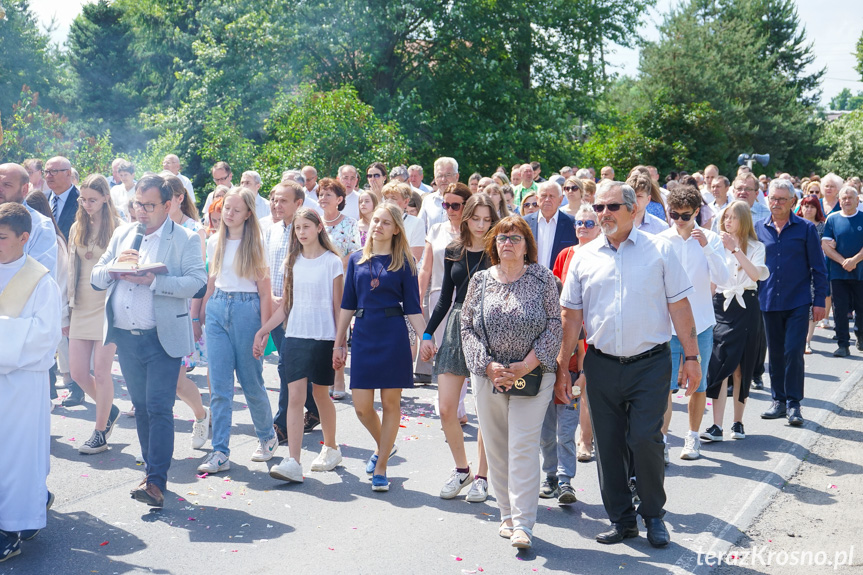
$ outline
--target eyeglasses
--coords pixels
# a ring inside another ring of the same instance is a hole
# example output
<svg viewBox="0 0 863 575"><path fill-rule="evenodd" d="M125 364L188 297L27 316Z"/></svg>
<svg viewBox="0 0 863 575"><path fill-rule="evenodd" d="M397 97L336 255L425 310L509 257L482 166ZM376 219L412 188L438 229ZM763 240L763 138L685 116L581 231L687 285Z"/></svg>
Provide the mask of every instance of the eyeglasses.
<svg viewBox="0 0 863 575"><path fill-rule="evenodd" d="M154 203L141 203L136 201L132 204L134 209L143 209L145 212L150 213L154 212L156 205L162 205L166 202Z"/></svg>
<svg viewBox="0 0 863 575"><path fill-rule="evenodd" d="M376 179L381 178L384 176L382 174L376 173L368 173L367 176L368 179Z"/></svg>
<svg viewBox="0 0 863 575"><path fill-rule="evenodd" d="M523 236L519 235L509 235L501 234L496 236L496 243L500 245L504 245L508 242L513 245L518 245L524 240Z"/></svg>
<svg viewBox="0 0 863 575"><path fill-rule="evenodd" d="M99 198L91 198L87 199L80 197L77 200L78 204L82 206L87 205L92 205L90 206L96 205L100 202L103 201Z"/></svg>
<svg viewBox="0 0 863 575"><path fill-rule="evenodd" d="M451 209L454 211L460 211L462 207L465 204L456 202L450 203L446 202L442 202L442 208L445 210Z"/></svg>
<svg viewBox="0 0 863 575"><path fill-rule="evenodd" d="M453 177L457 174L453 173L444 173L442 174L435 174L435 179L437 180L444 179L448 179Z"/></svg>
<svg viewBox="0 0 863 575"><path fill-rule="evenodd" d="M570 192L581 191L579 187L575 186L564 186L563 188L564 192Z"/></svg>
<svg viewBox="0 0 863 575"><path fill-rule="evenodd" d="M768 202L772 203L776 203L783 204L789 201L791 199L789 198L783 197L781 198L773 196L768 196Z"/></svg>
<svg viewBox="0 0 863 575"><path fill-rule="evenodd" d="M684 221L690 221L694 214L694 212L683 213L679 213L674 211L670 211L669 214L672 220L676 220L681 219Z"/></svg>
<svg viewBox="0 0 863 575"><path fill-rule="evenodd" d="M219 185L220 185L226 182L230 181L231 176L224 176L226 177L218 178L213 178L215 183Z"/></svg>
<svg viewBox="0 0 863 575"><path fill-rule="evenodd" d="M578 227L584 227L588 229L592 229L596 226L596 222L592 220L576 220L575 222L575 226Z"/></svg>
<svg viewBox="0 0 863 575"><path fill-rule="evenodd" d="M614 212L618 211L625 204L619 203L611 203L607 204L593 204L592 206L595 212L599 214L603 212L607 208L609 211Z"/></svg>
<svg viewBox="0 0 863 575"><path fill-rule="evenodd" d="M63 172L71 170L69 169L71 168L67 168L63 169L59 169L45 170L45 172L44 173L50 176L55 176L60 173Z"/></svg>
<svg viewBox="0 0 863 575"><path fill-rule="evenodd" d="M524 202L526 203L522 204L523 208L535 208L539 207L539 206L538 202Z"/></svg>

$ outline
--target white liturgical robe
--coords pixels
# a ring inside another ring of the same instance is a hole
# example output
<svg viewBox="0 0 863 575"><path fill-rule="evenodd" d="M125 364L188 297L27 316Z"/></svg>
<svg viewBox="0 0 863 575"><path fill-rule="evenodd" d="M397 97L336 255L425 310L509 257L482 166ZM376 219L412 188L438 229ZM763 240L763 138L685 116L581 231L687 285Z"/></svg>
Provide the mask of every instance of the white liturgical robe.
<svg viewBox="0 0 863 575"><path fill-rule="evenodd" d="M54 357L61 335L61 308L59 288L49 273L39 280L18 317L0 316L0 438L0 495L0 530L15 531L44 528L46 524L47 480L50 452L50 399L48 373L54 362ZM9 264L0 264L0 294L5 289L14 275L23 267L27 255Z"/></svg>

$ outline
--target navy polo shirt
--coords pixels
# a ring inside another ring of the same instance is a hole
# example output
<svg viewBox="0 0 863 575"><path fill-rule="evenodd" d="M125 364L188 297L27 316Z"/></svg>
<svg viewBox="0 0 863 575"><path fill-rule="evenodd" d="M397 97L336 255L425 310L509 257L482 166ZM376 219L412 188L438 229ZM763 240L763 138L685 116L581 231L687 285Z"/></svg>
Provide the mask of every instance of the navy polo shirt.
<svg viewBox="0 0 863 575"><path fill-rule="evenodd" d="M805 305L824 307L827 294L827 280L825 260L820 244L820 239L814 224L792 213L786 226L778 233L771 217L755 223L755 229L758 239L765 245L765 262L770 272L768 279L760 283L759 300L762 311L786 311ZM814 301L810 290L814 284Z"/></svg>
<svg viewBox="0 0 863 575"><path fill-rule="evenodd" d="M851 258L860 252L863 247L863 213L857 211L853 216L847 217L841 212L831 213L827 219L824 229L823 238L836 240L836 251L845 258ZM863 280L863 265L859 265L851 272L846 271L840 264L828 258L827 263L829 280Z"/></svg>

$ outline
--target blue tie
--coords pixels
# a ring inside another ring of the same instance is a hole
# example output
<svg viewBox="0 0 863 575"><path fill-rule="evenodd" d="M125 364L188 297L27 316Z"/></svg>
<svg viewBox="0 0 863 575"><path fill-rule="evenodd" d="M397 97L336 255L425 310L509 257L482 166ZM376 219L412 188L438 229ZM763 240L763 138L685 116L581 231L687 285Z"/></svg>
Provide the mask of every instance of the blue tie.
<svg viewBox="0 0 863 575"><path fill-rule="evenodd" d="M53 203L52 209L53 215L55 220L59 220L59 196L55 195L53 195L53 199L52 203Z"/></svg>

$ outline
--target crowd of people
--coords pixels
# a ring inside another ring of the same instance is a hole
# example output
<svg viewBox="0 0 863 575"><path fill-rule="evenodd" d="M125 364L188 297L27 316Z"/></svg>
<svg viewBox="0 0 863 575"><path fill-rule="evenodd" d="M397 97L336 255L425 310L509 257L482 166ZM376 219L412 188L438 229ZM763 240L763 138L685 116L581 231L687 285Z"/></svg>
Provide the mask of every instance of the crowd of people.
<svg viewBox="0 0 863 575"><path fill-rule="evenodd" d="M136 175L134 164L118 158L109 177L92 173L82 180L64 157L0 165L0 393L0 430L15 449L0 450L0 562L14 556L46 523L51 411L60 385L68 389L61 406L72 407L90 398L96 406L93 434L77 448L82 455L104 452L119 415L110 368L116 355L131 398L145 474L130 497L153 507L163 507L174 444L173 406L178 396L195 414L190 446L199 450L212 443L197 472L213 474L230 469L233 394L238 381L249 409L257 442L251 461L269 462L284 443L289 453L268 471L278 481L304 482L302 434L321 425L323 444L308 470L328 473L342 463L334 401L346 399L346 367L354 411L376 448L366 464L373 491L388 491L387 464L397 450L402 390L437 379L436 409L454 462L439 497L484 501L492 488L500 513L499 534L518 548L531 547L539 498L574 504L576 464L597 457L602 499L612 527L595 538L608 545L639 534L635 515L642 515L650 544L661 548L671 541L664 523L664 480L673 394L685 389L689 422L680 459L698 459L704 443L745 438L744 411L751 389L760 389L768 351L772 406L760 416L803 425L804 363L814 329L832 307L840 358L850 354L849 318L863 310L863 217L859 210L860 179L828 175L757 177L743 165L731 181L712 165L695 174L672 172L661 186L656 168L638 165L619 181L613 168L563 168L545 179L538 161L462 178L456 159L441 156L427 185L420 165L392 168L373 162L363 174L350 164L321 179L313 166L287 170L265 197L259 173L246 170L235 186L233 168L222 160L211 167L213 190L199 203L176 155L167 155L161 172ZM467 389L471 387L479 423L476 470L469 465L463 430ZM277 352L280 395L275 407L266 394L262 357ZM187 372L206 367L209 405ZM730 434L724 431L727 397L733 398ZM702 424L708 397L712 399L712 424Z"/></svg>

